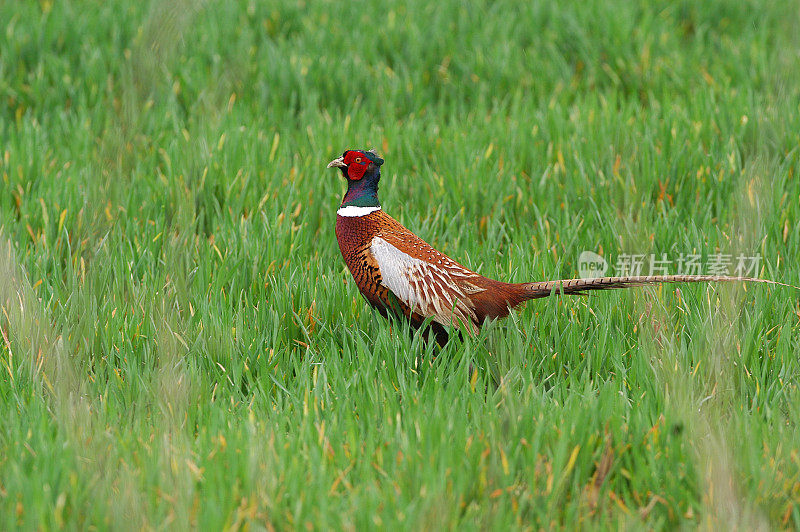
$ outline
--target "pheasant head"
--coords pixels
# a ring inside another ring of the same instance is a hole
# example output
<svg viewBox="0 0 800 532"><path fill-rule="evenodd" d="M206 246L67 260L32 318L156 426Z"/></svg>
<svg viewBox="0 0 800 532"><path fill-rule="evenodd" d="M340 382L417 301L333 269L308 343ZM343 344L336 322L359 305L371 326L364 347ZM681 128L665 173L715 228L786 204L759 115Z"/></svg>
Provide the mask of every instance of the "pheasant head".
<svg viewBox="0 0 800 532"><path fill-rule="evenodd" d="M377 195L378 185L380 178L380 167L384 161L372 150L354 149L345 151L342 156L335 159L328 164L328 168L336 167L340 169L348 184L348 188L342 202L341 207L353 206L358 207L380 207Z"/></svg>

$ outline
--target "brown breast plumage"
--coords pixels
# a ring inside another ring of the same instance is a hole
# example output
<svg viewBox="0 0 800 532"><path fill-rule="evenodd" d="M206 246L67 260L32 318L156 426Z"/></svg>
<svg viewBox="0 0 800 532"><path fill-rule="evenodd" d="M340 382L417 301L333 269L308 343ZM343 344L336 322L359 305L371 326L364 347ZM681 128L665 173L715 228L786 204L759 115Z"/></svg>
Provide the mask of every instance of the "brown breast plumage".
<svg viewBox="0 0 800 532"><path fill-rule="evenodd" d="M386 302L380 297L385 290L380 283L381 278L379 268L370 255L369 248L374 237L379 232L381 223L380 210L366 215L355 217L337 215L335 231L340 250L345 262L361 292L371 305L384 312L387 306Z"/></svg>

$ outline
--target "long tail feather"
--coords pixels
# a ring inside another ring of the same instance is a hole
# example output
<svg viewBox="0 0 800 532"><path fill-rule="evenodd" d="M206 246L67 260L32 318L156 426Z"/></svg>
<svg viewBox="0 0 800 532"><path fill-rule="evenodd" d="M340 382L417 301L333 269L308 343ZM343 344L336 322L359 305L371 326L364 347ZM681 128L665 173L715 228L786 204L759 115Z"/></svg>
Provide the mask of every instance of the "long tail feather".
<svg viewBox="0 0 800 532"><path fill-rule="evenodd" d="M584 294L588 291L627 288L654 284L671 283L720 282L747 282L768 284L788 287L800 290L800 287L766 279L744 277L698 275L660 275L656 276L634 276L569 279L541 282L526 283L523 285L528 299L535 299L561 293L568 294Z"/></svg>

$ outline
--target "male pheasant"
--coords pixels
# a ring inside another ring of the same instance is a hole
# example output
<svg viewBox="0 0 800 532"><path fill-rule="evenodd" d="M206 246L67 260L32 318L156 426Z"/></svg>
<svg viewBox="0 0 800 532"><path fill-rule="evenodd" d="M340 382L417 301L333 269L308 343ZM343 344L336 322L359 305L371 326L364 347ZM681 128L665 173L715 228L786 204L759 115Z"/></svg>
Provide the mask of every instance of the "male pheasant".
<svg viewBox="0 0 800 532"><path fill-rule="evenodd" d="M439 344L447 342L449 327L462 327L470 334L475 334L486 320L506 317L512 308L528 300L545 297L555 293L580 294L589 291L632 287L650 284L677 282L745 281L781 284L770 280L740 277L697 275L668 275L591 278L522 283L508 283L490 279L470 270L432 247L383 211L377 196L381 165L385 162L373 150L352 149L330 162L327 167L340 169L348 184L347 191L337 212L336 234L341 253L360 291L369 303L385 316L390 312L407 317L415 328L421 327L427 318Z"/></svg>

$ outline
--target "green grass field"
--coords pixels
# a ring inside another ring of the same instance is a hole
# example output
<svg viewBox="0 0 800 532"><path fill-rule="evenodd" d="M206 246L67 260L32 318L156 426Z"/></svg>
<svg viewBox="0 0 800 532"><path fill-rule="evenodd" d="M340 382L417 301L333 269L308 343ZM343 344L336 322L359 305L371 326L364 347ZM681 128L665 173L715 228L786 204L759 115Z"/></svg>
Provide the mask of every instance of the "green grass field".
<svg viewBox="0 0 800 532"><path fill-rule="evenodd" d="M367 308L342 261L332 230L345 182L324 164L347 148L376 147L385 159L381 192L384 209L440 250L487 276L519 282L577 276L580 251L595 250L612 262L622 254L759 254L761 277L800 284L800 4L793 1L516 2L364 3L247 1L161 2L39 0L0 4L0 529L306 529L731 528L800 528L800 309L797 290L756 285L673 286L533 302L480 334L438 348Z"/></svg>

